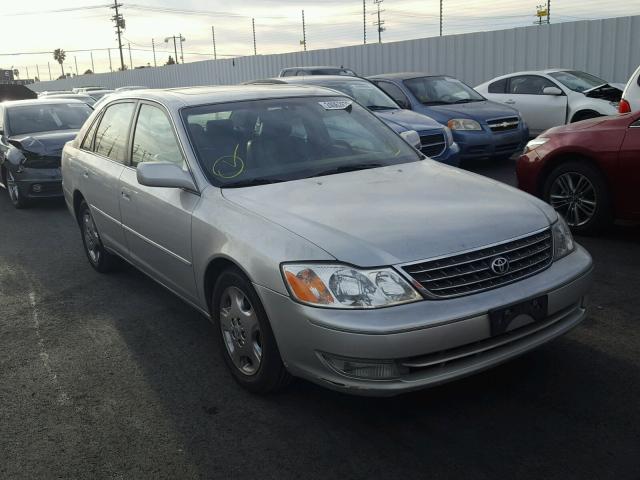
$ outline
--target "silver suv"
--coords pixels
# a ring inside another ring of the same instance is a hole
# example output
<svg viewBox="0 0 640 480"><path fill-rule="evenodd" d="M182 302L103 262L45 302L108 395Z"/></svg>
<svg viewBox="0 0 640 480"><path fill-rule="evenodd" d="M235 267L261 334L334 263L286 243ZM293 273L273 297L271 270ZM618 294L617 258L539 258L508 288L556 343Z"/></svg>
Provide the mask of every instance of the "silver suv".
<svg viewBox="0 0 640 480"><path fill-rule="evenodd" d="M574 241L564 221L545 203L502 184L428 160L362 106L330 89L285 85L246 86L130 92L115 95L91 116L74 141L65 146L62 166L66 203L79 224L88 261L98 272L108 272L123 258L212 319L219 336L221 353L237 381L251 391L266 392L281 388L295 375L344 392L372 395L391 395L444 382L496 365L551 340L577 325L585 316L584 296L591 281L591 257Z"/></svg>

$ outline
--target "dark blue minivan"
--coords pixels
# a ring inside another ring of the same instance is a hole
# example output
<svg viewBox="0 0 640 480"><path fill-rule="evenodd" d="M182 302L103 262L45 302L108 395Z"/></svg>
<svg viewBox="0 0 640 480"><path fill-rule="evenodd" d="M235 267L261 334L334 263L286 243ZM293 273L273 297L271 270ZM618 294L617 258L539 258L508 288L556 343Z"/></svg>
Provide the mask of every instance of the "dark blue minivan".
<svg viewBox="0 0 640 480"><path fill-rule="evenodd" d="M450 129L429 117L420 113L400 108L390 97L368 80L360 77L320 75L310 76L282 77L263 82L305 84L331 88L352 97L359 103L370 110L396 132L401 133L411 130L418 132L421 142L421 153L435 160L449 165L458 166L460 162L459 148L453 139Z"/></svg>
<svg viewBox="0 0 640 480"><path fill-rule="evenodd" d="M529 129L517 110L499 103L489 101L473 89L457 79L444 75L429 75L422 73L395 73L367 77L375 84L383 90L399 104L402 108L427 115L451 129L455 142L460 146L460 153L462 161L483 158L508 158L515 154L521 153L529 138Z"/></svg>

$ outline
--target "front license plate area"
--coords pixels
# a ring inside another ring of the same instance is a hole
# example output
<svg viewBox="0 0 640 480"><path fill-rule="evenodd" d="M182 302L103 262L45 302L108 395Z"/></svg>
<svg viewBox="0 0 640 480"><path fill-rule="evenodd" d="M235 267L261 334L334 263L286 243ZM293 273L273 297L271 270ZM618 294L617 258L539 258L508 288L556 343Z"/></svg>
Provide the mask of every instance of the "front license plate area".
<svg viewBox="0 0 640 480"><path fill-rule="evenodd" d="M543 320L548 316L548 297L545 295L512 305L489 311L490 327L492 336L499 335L515 329L526 324Z"/></svg>

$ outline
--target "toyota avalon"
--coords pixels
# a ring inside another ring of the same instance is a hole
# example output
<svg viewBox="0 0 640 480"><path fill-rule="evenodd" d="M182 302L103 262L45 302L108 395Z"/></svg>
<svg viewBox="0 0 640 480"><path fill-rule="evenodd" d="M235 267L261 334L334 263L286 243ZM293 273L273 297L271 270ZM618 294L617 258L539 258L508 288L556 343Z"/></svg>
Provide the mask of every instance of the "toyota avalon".
<svg viewBox="0 0 640 480"><path fill-rule="evenodd" d="M564 220L546 203L507 186L427 159L363 106L331 89L290 85L255 85L137 91L114 95L91 115L74 141L65 146L62 165L65 201L79 226L87 259L98 272L108 272L123 258L199 310L215 324L220 351L235 379L250 391L267 392L284 387L292 377L302 377L335 390L366 395L392 395L445 382L486 369L535 348L577 326L585 316L585 297L591 277L591 257L574 241Z"/></svg>

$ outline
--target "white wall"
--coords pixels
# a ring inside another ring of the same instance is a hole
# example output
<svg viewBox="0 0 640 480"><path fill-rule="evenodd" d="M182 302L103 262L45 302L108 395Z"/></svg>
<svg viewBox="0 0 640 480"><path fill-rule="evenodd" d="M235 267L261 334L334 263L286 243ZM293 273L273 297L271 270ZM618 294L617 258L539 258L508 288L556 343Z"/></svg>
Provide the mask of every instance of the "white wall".
<svg viewBox="0 0 640 480"><path fill-rule="evenodd" d="M599 20L572 22L395 42L281 54L243 57L234 59L214 60L121 72L78 76L71 79L41 82L28 86L36 91L63 90L82 85L98 85L110 88L129 85L144 85L157 88L219 84L234 84L250 80L276 76L282 67L305 65L344 65L363 75L402 71L415 71L452 75L473 86L499 75L521 70L557 67L575 68L589 72L612 82L625 83L640 63L640 48L634 47L632 32L640 32L640 16L633 16Z"/></svg>

